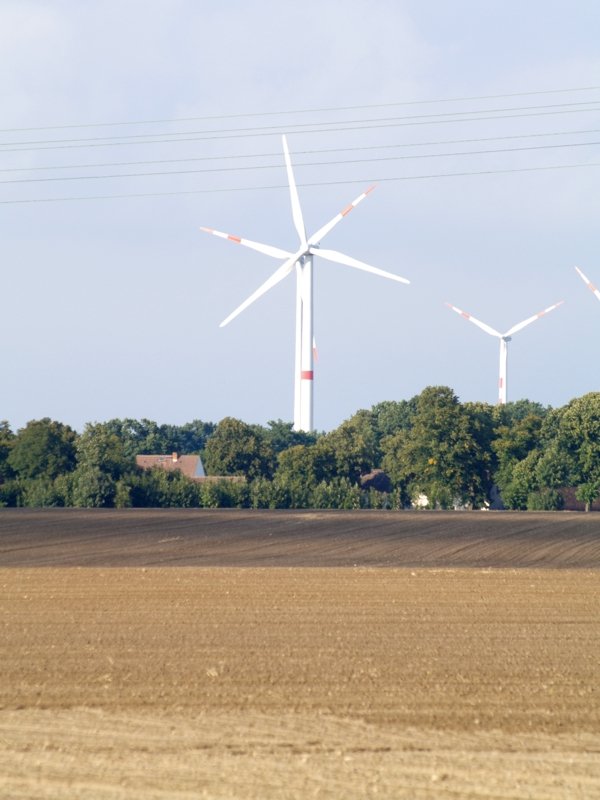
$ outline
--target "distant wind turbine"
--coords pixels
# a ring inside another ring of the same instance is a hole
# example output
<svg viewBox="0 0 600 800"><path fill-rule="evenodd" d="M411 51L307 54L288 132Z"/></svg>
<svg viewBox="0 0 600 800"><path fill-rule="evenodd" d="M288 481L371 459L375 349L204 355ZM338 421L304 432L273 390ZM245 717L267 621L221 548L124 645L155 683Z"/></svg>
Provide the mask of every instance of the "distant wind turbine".
<svg viewBox="0 0 600 800"><path fill-rule="evenodd" d="M561 305L565 301L561 301L513 326L505 333L500 333L487 324L480 321L471 315L448 303L447 304L451 309L483 330L487 333L500 339L500 354L499 377L499 395L498 402L505 405L507 401L507 359L508 343L514 334Z"/></svg>
<svg viewBox="0 0 600 800"><path fill-rule="evenodd" d="M295 371L294 394L294 430L309 431L313 429L313 341L313 256L317 255L325 259L402 283L409 284L407 279L369 265L336 251L320 248L320 241L372 191L373 187L364 192L332 219L307 238L286 138L283 135L283 148L289 186L293 220L301 243L295 253L204 227L201 230L248 247L268 256L285 260L274 273L221 323L220 327L225 326L249 306L291 273L295 267L296 275Z"/></svg>
<svg viewBox="0 0 600 800"><path fill-rule="evenodd" d="M577 272L593 294L600 300L600 291L586 276L577 266L575 268Z"/></svg>

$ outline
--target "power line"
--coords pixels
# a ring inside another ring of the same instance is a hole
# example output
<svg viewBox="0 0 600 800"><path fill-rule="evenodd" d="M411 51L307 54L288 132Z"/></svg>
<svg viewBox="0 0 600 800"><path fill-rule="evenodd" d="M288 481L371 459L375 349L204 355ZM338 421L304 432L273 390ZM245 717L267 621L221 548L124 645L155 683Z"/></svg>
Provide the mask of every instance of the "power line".
<svg viewBox="0 0 600 800"><path fill-rule="evenodd" d="M400 101L385 103L330 107L321 107L306 109L286 110L263 112L253 112L218 115L211 115L143 120L53 125L0 129L0 133L21 132L48 130L64 130L68 129L159 124L226 119L256 118L272 116L350 111L443 103L451 103L554 94L600 90L600 86L580 87L485 95L447 98L429 100Z"/></svg>
<svg viewBox="0 0 600 800"><path fill-rule="evenodd" d="M322 166L339 166L392 161L436 158L521 152L578 147L596 146L600 145L600 141L588 142L540 145L512 148L500 148L492 149L396 156L386 156L371 158L321 161L300 163L296 164L296 168ZM101 175L92 175L66 176L43 178L25 178L0 180L0 185L31 183L76 181L166 176L176 175L205 174L276 169L281 169L281 164L270 164L229 167L219 167L200 169L194 169L132 173L120 173Z"/></svg>
<svg viewBox="0 0 600 800"><path fill-rule="evenodd" d="M130 134L123 136L95 137L80 139L54 139L34 140L23 142L10 141L0 143L0 147L27 145L54 144L62 145L110 141L116 138L123 141L136 140L145 140L164 135L175 136L237 134L241 135L258 133L263 134L282 131L282 124L265 126L255 126L244 128L227 128L164 134ZM287 127L289 133L291 128L302 131L308 128L318 128L335 124L340 126L351 125L372 126L376 127L380 123L391 123L409 121L434 121L449 117L459 117L468 120L468 115L482 113L478 111L465 111L445 112L397 117L366 119L355 119L344 121L336 121L295 123ZM489 114L498 114L506 112L525 111L537 111L549 109L559 109L566 110L566 107L598 105L598 100L590 101L532 106L524 106L489 109L483 111ZM600 110L600 106L594 109L582 108L572 109L576 111Z"/></svg>
<svg viewBox="0 0 600 800"><path fill-rule="evenodd" d="M486 142L574 135L584 135L599 133L600 129L583 129L542 133L506 135L502 136L439 140L385 145L371 145L354 147L295 150L294 156L312 155L330 153L354 152L458 144L470 144ZM0 168L0 173L42 171L132 166L141 166L174 163L183 163L209 161L221 161L281 157L281 152L276 152L213 156L206 156L171 159L163 159L111 162L101 162L81 164Z"/></svg>
<svg viewBox="0 0 600 800"><path fill-rule="evenodd" d="M338 185L368 184L449 178L522 173L587 168L600 166L600 162L590 162L586 164L570 164L515 168L498 170L496 169L447 173L438 173L410 176L387 177L304 183L298 184L298 188L315 188ZM165 192L131 193L123 194L80 196L49 198L33 198L13 200L0 200L0 205L16 205L42 203L51 203L77 201L86 201L159 197L240 192L281 189L289 190L289 186L282 184L276 185L203 189L195 190L180 190Z"/></svg>
<svg viewBox="0 0 600 800"><path fill-rule="evenodd" d="M385 123L386 124L370 124L351 127L335 127L318 130L306 130L301 132L306 134L319 133L345 132L359 130L379 129L408 126L472 122L519 118L547 116L595 111L600 111L600 106L592 109L570 109L558 111L538 112L522 114L511 114L491 116L473 117L466 119L451 119ZM239 138L253 138L268 135L263 131L252 133L239 133L226 136L222 134L214 136L195 136L184 138L168 139L156 139L152 141L127 141L78 144L63 144L40 147L24 147L0 149L0 153L7 152L17 152L40 151L63 149L77 149L95 147L108 147L149 144L179 143L196 141L227 140ZM271 131L272 134L285 132L283 128L276 131ZM178 134L180 138L186 134Z"/></svg>

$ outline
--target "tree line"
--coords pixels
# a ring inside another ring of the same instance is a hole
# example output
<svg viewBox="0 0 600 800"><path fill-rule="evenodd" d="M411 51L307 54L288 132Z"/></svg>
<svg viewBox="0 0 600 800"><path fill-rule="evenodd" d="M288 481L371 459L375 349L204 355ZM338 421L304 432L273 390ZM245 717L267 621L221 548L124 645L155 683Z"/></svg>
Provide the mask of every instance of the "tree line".
<svg viewBox="0 0 600 800"><path fill-rule="evenodd" d="M430 508L484 508L496 487L506 508L517 510L557 510L563 507L565 487L573 490L588 511L600 495L600 393L589 393L557 409L526 400L496 406L460 401L449 387L428 387L410 400L383 402L356 414L328 433L293 432L291 423L278 420L261 427L228 417L216 424L197 420L181 426L161 425L149 420L117 419L102 423L88 423L80 434L64 423L44 418L13 432L7 422L0 422L0 506L316 508L406 508L418 502ZM210 481L195 481L176 471L139 469L134 461L137 454L172 454L200 454Z"/></svg>

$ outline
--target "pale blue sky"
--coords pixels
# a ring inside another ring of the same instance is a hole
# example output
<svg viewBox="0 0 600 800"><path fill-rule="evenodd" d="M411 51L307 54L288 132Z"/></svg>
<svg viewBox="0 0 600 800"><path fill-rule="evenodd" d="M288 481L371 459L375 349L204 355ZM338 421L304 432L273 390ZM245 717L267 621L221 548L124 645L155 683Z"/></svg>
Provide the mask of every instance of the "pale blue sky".
<svg viewBox="0 0 600 800"><path fill-rule="evenodd" d="M597 2L310 0L304 3L143 1L0 0L0 70L3 86L0 143L0 260L4 275L0 338L0 416L16 428L45 415L81 428L85 422L126 416L174 423L232 415L253 423L292 417L294 280L288 278L223 330L218 324L275 269L278 262L199 232L202 224L289 249L297 244L286 191L285 180L280 134L286 130L308 230L318 228L377 178L378 188L326 239L326 245L412 280L408 288L322 261L315 266L315 329L319 354L315 386L315 425L330 430L357 410L384 400L408 399L428 385L450 385L462 400L496 401L498 342L448 310L446 300L502 331L562 298L566 305L516 335L509 349L509 399L527 398L556 406L599 387L600 305L576 275L575 264L600 285L599 231L600 97L600 82L600 13ZM214 119L93 127L70 126L203 117ZM274 168L252 171L190 172L260 163ZM167 171L177 174L113 178L90 176ZM461 122L431 116L451 113L465 112ZM578 168L510 172L567 164ZM424 179L416 176L458 173L484 173ZM304 161L354 162L303 167ZM140 142L144 133L163 139L161 143ZM513 150L460 156L467 150ZM212 160L261 153L265 158ZM314 123L326 123L327 132L314 133ZM353 111L316 111L357 106Z"/></svg>

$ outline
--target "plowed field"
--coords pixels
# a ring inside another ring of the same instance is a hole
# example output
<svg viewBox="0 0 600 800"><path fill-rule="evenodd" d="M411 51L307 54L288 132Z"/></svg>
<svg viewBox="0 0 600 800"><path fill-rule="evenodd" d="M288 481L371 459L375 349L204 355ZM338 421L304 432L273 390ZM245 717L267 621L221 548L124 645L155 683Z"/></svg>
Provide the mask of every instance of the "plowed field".
<svg viewBox="0 0 600 800"><path fill-rule="evenodd" d="M123 798L417 798L600 798L600 596L600 517L593 515L328 513L20 511L0 510L0 798Z"/></svg>

